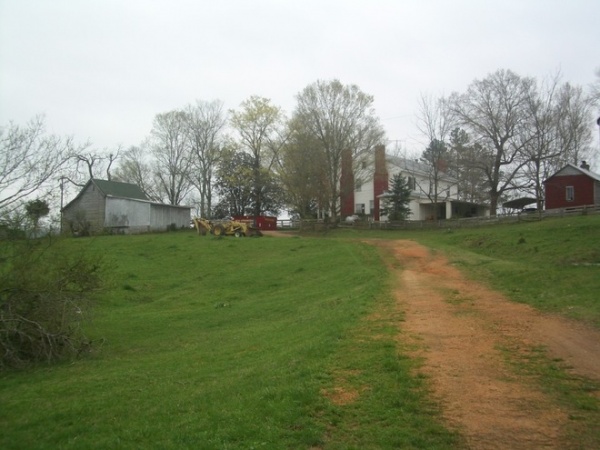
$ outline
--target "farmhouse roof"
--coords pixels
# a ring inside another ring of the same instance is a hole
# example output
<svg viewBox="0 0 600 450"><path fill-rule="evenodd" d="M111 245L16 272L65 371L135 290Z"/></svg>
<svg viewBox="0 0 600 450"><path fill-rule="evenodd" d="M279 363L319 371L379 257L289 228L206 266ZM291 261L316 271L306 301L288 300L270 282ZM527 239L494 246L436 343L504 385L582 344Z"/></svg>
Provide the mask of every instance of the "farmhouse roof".
<svg viewBox="0 0 600 450"><path fill-rule="evenodd" d="M391 155L386 158L391 165L396 167L403 171L413 174L417 174L422 176L429 177L430 176L431 168L429 164L416 160ZM440 170L440 173L438 174L439 178L451 181L455 181L456 179L446 171Z"/></svg>
<svg viewBox="0 0 600 450"><path fill-rule="evenodd" d="M544 181L545 182L554 177L558 175L564 170L567 168L570 168L580 172L581 173L597 181L600 181L600 174L598 174L584 168L576 166L576 165L569 163L563 167Z"/></svg>

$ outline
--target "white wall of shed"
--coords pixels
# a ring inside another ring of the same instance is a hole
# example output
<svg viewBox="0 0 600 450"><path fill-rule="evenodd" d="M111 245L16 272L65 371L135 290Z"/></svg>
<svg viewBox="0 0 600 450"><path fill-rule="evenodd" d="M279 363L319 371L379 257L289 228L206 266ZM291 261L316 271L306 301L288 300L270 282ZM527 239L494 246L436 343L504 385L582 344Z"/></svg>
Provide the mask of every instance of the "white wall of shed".
<svg viewBox="0 0 600 450"><path fill-rule="evenodd" d="M108 197L106 200L105 227L111 228L116 227L126 227L139 229L141 227L147 229L150 225L150 203L131 199L115 198Z"/></svg>

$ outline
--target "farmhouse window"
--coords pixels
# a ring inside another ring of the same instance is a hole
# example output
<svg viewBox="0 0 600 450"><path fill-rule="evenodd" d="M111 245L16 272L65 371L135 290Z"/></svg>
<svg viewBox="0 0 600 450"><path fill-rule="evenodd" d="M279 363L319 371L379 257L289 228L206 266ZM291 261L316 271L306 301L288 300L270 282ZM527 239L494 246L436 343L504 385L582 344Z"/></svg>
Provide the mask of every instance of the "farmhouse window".
<svg viewBox="0 0 600 450"><path fill-rule="evenodd" d="M574 187L572 186L567 186L566 189L566 201L570 201L568 202L574 201Z"/></svg>
<svg viewBox="0 0 600 450"><path fill-rule="evenodd" d="M416 188L416 181L415 177L409 176L407 182L409 189L411 189L413 192Z"/></svg>
<svg viewBox="0 0 600 450"><path fill-rule="evenodd" d="M365 210L365 204L356 204L355 207L355 214L364 214Z"/></svg>
<svg viewBox="0 0 600 450"><path fill-rule="evenodd" d="M362 188L362 182L360 181L356 181L355 184L355 191L357 192L361 192Z"/></svg>
<svg viewBox="0 0 600 450"><path fill-rule="evenodd" d="M373 215L374 213L374 200L370 200L369 204L370 214Z"/></svg>

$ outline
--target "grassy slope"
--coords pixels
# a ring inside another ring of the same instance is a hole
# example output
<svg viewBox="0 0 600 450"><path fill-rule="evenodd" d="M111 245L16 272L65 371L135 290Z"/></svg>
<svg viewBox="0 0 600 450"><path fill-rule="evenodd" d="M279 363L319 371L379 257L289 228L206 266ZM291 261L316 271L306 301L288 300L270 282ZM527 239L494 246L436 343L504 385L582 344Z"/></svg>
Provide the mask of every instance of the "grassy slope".
<svg viewBox="0 0 600 450"><path fill-rule="evenodd" d="M584 216L472 229L404 232L390 231L371 232L368 236L392 239L412 239L446 254L451 262L471 277L505 293L507 298L529 304L541 310L558 313L600 328L600 216ZM600 448L600 402L598 398L600 383L573 375L561 360L550 358L544 348L534 347L527 349L502 349L508 363L518 374L532 377L544 391L549 393L561 407L570 412L570 421L564 432L574 448ZM364 232L343 230L336 236L355 237L363 236Z"/></svg>
<svg viewBox="0 0 600 450"><path fill-rule="evenodd" d="M70 249L102 253L113 268L110 289L101 295L88 334L102 344L99 351L73 363L0 376L0 448L213 448L217 449L284 448L447 448L457 443L456 437L439 426L435 409L426 400L421 382L409 374L413 363L399 355L394 342L396 332L391 318L392 302L386 294L386 273L374 247L339 240L200 238L190 232L158 235L105 237L66 241ZM350 405L335 405L325 396L341 386L347 390L360 389L361 397ZM391 312L379 320L367 319L374 310Z"/></svg>
<svg viewBox="0 0 600 450"><path fill-rule="evenodd" d="M392 239L411 239L437 250L443 251L449 259L471 277L505 293L512 300L529 304L542 310L561 314L600 327L600 215L549 219L539 222L528 222L473 228L426 231L366 231L342 230L333 234L338 237L354 237L365 236Z"/></svg>
<svg viewBox="0 0 600 450"><path fill-rule="evenodd" d="M450 256L452 263L463 267L475 277L506 293L513 300L529 304L539 309L562 314L600 327L600 304L599 300L600 284L600 215L564 218L499 226L488 229L477 229L421 234L416 239L432 247L444 249Z"/></svg>
<svg viewBox="0 0 600 450"><path fill-rule="evenodd" d="M102 295L87 334L105 341L99 352L74 363L0 376L0 448L309 448L315 445L325 449L456 448L460 439L440 426L435 406L427 400L424 381L411 375L415 362L404 357L395 340L400 317L387 293L385 270L375 249L346 239L228 239L199 238L191 233L108 237L67 241L69 246L103 254L114 266L111 289ZM410 238L443 250L454 263L517 300L599 324L600 267L587 264L600 262L600 217L594 216L468 230L406 233L389 232L367 233L367 237ZM566 377L556 361L540 359L518 370L535 372L547 389L576 398L564 402L583 402L576 420L588 430L597 425L597 405L585 392L596 389ZM350 395L351 401L339 403L328 401L340 393ZM346 231L329 236L351 238L366 234Z"/></svg>
<svg viewBox="0 0 600 450"><path fill-rule="evenodd" d="M423 234L416 239L435 248L441 248L448 254L453 264L457 265L475 278L503 292L511 299L529 304L541 310L556 313L600 327L600 215L585 217L561 218L538 222L499 226L494 228ZM597 381L589 380L573 375L561 360L549 357L544 348L533 347L528 349L504 349L506 360L517 373L531 377L569 413L570 420L563 431L570 442L570 448L600 448L600 403L598 396L600 385Z"/></svg>

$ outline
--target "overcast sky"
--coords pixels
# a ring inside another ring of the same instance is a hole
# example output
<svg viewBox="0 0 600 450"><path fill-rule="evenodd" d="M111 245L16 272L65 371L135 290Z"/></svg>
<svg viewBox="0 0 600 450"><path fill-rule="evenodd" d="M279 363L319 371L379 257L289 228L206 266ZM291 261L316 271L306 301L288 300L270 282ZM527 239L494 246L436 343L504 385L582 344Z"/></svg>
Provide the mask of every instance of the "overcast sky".
<svg viewBox="0 0 600 450"><path fill-rule="evenodd" d="M154 116L199 100L223 100L227 109L235 109L252 94L265 97L291 114L295 105L295 96L306 86L318 80L338 79L345 84L355 84L375 98L374 106L390 140L399 140L409 151L421 151L423 138L416 132L415 119L420 94L437 96L464 91L470 83L500 69L509 69L520 75L542 79L561 71L563 80L586 87L596 79L595 70L600 67L600 3L596 0L363 0L45 0L0 0L0 124L23 123L38 114L45 114L49 133L74 136L79 143L88 140L98 149L137 145L149 134Z"/></svg>

